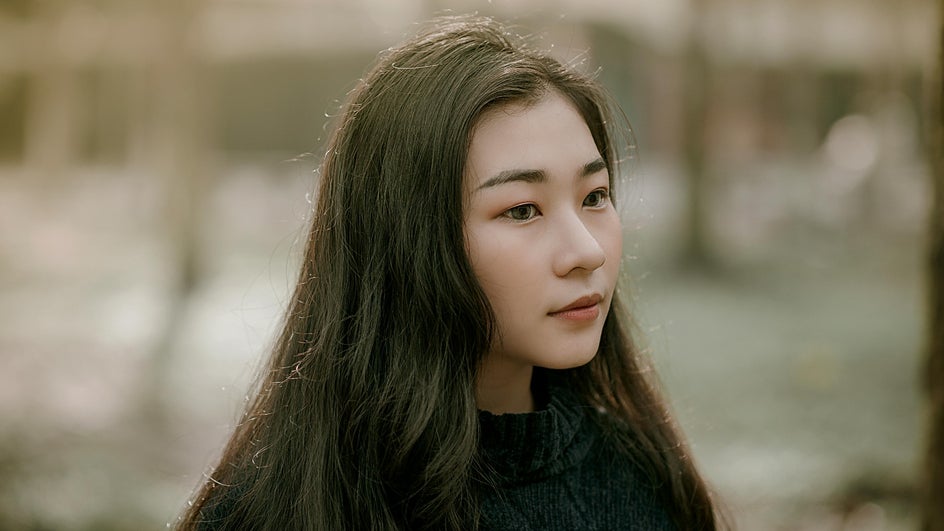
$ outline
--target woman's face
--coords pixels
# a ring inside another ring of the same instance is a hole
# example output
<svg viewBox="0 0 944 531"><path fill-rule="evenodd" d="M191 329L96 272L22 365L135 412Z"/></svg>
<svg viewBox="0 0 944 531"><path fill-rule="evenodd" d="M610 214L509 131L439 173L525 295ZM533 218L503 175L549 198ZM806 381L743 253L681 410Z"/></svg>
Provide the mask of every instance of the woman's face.
<svg viewBox="0 0 944 531"><path fill-rule="evenodd" d="M495 313L499 332L484 361L489 372L536 366L559 369L582 366L595 356L616 283L622 249L621 222L610 200L608 172L588 128L572 103L554 90L532 105L509 104L486 112L474 129L465 170L466 199L465 227L469 256L475 273Z"/></svg>

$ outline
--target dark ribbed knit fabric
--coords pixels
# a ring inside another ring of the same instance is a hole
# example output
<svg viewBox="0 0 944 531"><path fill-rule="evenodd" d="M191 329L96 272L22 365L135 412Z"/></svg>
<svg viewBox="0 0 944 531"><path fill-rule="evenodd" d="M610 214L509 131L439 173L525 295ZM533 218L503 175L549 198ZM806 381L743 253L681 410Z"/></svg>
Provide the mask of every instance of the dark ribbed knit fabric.
<svg viewBox="0 0 944 531"><path fill-rule="evenodd" d="M637 530L654 531L675 529L651 486L623 455L606 440L592 416L600 414L582 403L575 395L564 388L551 385L547 387L543 409L530 413L496 415L480 411L482 452L485 461L494 471L494 488L487 488L481 495L481 528L489 530Z"/></svg>
<svg viewBox="0 0 944 531"><path fill-rule="evenodd" d="M582 404L577 396L562 386L546 384L544 376L536 372L534 392L541 409L533 413L498 415L480 411L481 447L486 462L493 472L493 488L484 488L480 494L481 510L480 529L494 531L511 530L572 531L595 530L667 531L675 529L648 482L617 450L607 443L592 416L599 415L595 410ZM235 528L222 525L222 521L235 507L244 488L232 488L208 503L204 510L205 519L197 528L206 531ZM254 526L238 525L238 529L252 529Z"/></svg>

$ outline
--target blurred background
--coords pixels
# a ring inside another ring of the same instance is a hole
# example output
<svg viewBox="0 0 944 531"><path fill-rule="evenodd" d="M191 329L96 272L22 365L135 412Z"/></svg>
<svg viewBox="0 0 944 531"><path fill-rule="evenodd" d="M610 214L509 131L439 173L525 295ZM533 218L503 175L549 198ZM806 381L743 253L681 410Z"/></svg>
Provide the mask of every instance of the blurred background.
<svg viewBox="0 0 944 531"><path fill-rule="evenodd" d="M158 529L173 522L228 436L278 321L298 265L317 167L331 123L345 96L381 50L395 44L433 14L477 12L510 21L561 58L599 77L630 118L638 145L621 194L634 310L660 375L705 475L743 530L867 530L916 528L916 488L923 442L920 366L923 344L925 227L931 187L926 143L927 87L937 53L938 6L930 0L658 0L398 0L3 0L0 4L0 529Z"/></svg>

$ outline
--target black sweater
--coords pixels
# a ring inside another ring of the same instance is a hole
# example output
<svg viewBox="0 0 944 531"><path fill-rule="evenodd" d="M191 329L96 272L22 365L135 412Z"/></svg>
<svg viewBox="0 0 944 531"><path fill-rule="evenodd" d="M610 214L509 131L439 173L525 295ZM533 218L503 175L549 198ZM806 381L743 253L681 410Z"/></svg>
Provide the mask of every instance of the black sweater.
<svg viewBox="0 0 944 531"><path fill-rule="evenodd" d="M543 404L540 410L532 413L496 415L480 411L481 449L487 466L492 470L491 487L480 491L481 530L550 531L559 530L576 531L587 530L674 531L674 527L651 486L630 462L609 443L592 417L599 414L562 386L534 390ZM224 524L225 517L237 506L242 489L238 487L226 490L204 508L200 530L250 529L255 526L241 524Z"/></svg>
<svg viewBox="0 0 944 531"><path fill-rule="evenodd" d="M481 494L481 528L491 530L638 530L654 531L675 529L652 487L630 462L609 443L592 417L599 414L565 389L552 387L544 409L531 413L496 415L481 411L482 448L486 462L495 472L495 487Z"/></svg>

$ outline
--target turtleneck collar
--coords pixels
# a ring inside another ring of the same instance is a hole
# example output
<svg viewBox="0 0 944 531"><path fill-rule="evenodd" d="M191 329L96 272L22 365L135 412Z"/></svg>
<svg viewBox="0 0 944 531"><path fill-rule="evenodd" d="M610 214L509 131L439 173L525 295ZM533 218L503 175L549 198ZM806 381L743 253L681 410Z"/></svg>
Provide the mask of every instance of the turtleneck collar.
<svg viewBox="0 0 944 531"><path fill-rule="evenodd" d="M501 484L508 484L535 481L558 474L582 461L594 442L595 432L586 424L594 422L587 416L589 406L582 404L578 396L552 377L536 369L532 389L539 409L533 412L495 415L486 411L479 411L481 431L480 441L483 456L487 464L497 475L495 479Z"/></svg>

